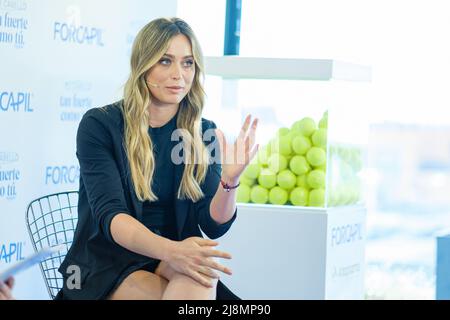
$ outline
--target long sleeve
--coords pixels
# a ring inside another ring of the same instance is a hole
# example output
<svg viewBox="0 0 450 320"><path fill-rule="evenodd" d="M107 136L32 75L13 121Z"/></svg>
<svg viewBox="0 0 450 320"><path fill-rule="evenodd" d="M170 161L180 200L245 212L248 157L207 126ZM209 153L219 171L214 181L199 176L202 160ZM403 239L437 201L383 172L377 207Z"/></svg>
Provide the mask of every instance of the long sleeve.
<svg viewBox="0 0 450 320"><path fill-rule="evenodd" d="M85 114L80 123L77 134L77 150L76 154L80 165L80 174L86 191L89 204L96 223L104 235L109 241L114 242L111 235L110 226L113 217L120 213L131 213L127 206L118 168L113 153L113 143L111 135L103 123L93 116L101 111L93 109Z"/></svg>

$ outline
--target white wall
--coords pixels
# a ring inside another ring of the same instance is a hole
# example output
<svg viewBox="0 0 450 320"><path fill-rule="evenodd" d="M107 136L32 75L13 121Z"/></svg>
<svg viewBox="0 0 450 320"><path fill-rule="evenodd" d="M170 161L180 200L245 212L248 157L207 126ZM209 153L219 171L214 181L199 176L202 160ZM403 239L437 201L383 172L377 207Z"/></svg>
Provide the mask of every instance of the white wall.
<svg viewBox="0 0 450 320"><path fill-rule="evenodd" d="M318 0L314 1L300 0L261 0L257 1L243 1L242 8L241 46L241 56L250 56L312 58L328 58L369 65L373 68L372 87L374 91L372 108L367 108L367 112L372 122L392 121L401 123L438 124L448 124L450 97L447 78L450 71L450 44L447 40L450 27L448 16L450 4L447 0L380 0L376 1L364 0Z"/></svg>

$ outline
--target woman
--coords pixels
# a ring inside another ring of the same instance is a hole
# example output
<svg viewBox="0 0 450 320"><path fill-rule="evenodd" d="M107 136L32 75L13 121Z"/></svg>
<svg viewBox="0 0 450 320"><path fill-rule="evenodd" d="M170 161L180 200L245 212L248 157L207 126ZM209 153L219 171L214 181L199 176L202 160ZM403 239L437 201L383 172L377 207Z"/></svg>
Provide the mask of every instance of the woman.
<svg viewBox="0 0 450 320"><path fill-rule="evenodd" d="M204 93L201 83L203 68L201 49L191 28L179 18L166 19L162 18L150 22L138 34L134 42L131 59L131 72L124 90L124 99L111 105L89 110L81 120L77 134L77 155L80 164L79 219L72 246L59 270L64 278L64 285L56 299L237 299L218 279L221 272L231 275L231 270L214 260L218 258L231 259L230 254L215 249L216 241L202 238L201 229L210 239L215 239L227 232L236 217L235 194L240 175L259 148L254 142L257 121L248 116L235 143L228 143L212 121L201 118L204 101ZM212 130L214 139L208 139L204 139Z"/></svg>

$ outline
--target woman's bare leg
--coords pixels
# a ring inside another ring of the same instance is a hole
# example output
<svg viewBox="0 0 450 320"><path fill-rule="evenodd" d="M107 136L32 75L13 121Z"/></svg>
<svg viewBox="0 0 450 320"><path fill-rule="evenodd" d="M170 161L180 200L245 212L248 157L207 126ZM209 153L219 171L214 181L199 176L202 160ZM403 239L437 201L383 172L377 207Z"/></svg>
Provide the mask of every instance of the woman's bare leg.
<svg viewBox="0 0 450 320"><path fill-rule="evenodd" d="M112 294L107 298L110 300L160 300L168 285L168 281L164 278L156 274L142 270L138 270L128 276Z"/></svg>
<svg viewBox="0 0 450 320"><path fill-rule="evenodd" d="M176 273L170 281L165 290L162 297L162 300L216 300L216 295L217 285L218 279L214 279L209 277L205 275L205 277L209 279L213 285L211 288L206 287L194 280L188 276L178 273Z"/></svg>

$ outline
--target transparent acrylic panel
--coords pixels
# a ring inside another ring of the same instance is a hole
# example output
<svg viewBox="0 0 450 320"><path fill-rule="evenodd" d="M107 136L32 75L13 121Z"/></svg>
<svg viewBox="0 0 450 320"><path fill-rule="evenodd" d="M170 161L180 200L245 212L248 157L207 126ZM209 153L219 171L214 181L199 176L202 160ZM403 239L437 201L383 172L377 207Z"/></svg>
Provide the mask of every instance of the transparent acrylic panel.
<svg viewBox="0 0 450 320"><path fill-rule="evenodd" d="M366 164L366 157L368 133L368 121L366 117L369 100L370 84L362 82L338 81L271 80L251 79L224 79L214 76L207 76L205 84L207 95L204 116L215 121L218 126L230 140L236 137L245 118L248 113L259 119L257 134L257 142L261 145L257 155L241 176L241 185L238 190L238 202L283 205L294 205L304 207L326 207L359 204L364 204L363 175Z"/></svg>
<svg viewBox="0 0 450 320"><path fill-rule="evenodd" d="M363 204L365 203L364 195L365 191L364 175L367 164L367 153L369 122L367 117L370 106L370 85L366 83L354 82L345 82L335 81L329 83L332 85L331 94L336 98L329 111L327 158L328 158L327 169L327 206L331 207L344 205Z"/></svg>

